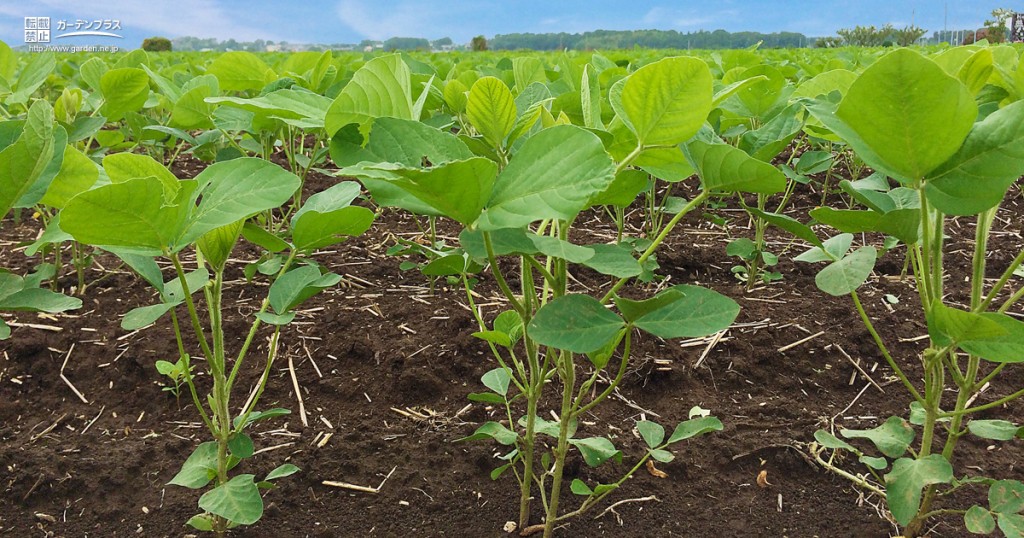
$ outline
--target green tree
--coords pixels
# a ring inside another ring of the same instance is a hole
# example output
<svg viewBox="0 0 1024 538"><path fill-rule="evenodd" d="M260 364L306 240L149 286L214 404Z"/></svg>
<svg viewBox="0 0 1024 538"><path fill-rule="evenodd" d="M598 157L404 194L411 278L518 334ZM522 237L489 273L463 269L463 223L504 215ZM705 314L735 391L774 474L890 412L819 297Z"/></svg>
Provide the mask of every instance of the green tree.
<svg viewBox="0 0 1024 538"><path fill-rule="evenodd" d="M924 35L927 31L916 26L907 26L901 29L892 30L892 37L898 46L907 46L911 45Z"/></svg>
<svg viewBox="0 0 1024 538"><path fill-rule="evenodd" d="M151 37L144 40L141 47L144 51L155 52L172 51L172 44L169 39L162 37Z"/></svg>
<svg viewBox="0 0 1024 538"><path fill-rule="evenodd" d="M990 42L999 43L1006 41L1007 27L1006 29L1007 21L1011 19L1015 13L1014 9L1004 8L996 8L991 13L992 19L986 20L984 24L987 31L987 38Z"/></svg>
<svg viewBox="0 0 1024 538"><path fill-rule="evenodd" d="M471 39L471 50L476 51L484 51L488 50L488 44L486 39L483 35L479 35Z"/></svg>

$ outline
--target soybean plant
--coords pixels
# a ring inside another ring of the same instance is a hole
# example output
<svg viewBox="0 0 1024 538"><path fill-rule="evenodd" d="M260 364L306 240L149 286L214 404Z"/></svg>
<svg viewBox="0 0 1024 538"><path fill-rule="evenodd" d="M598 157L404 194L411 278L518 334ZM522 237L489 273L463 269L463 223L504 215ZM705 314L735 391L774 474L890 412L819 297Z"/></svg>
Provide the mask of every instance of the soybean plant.
<svg viewBox="0 0 1024 538"><path fill-rule="evenodd" d="M910 417L891 417L875 429L838 431L844 438L870 440L883 457L871 456L827 431L817 431L814 455L823 466L885 497L893 517L907 538L919 537L932 517L961 514L969 532L987 534L998 526L1007 536L1020 537L1024 528L1024 483L970 475L956 477L953 468L958 441L969 435L995 441L1010 441L1024 436L1021 426L1007 420L974 418L1024 396L1024 387L996 385L1001 373L1024 361L1024 323L1008 314L1022 302L1024 287L1008 292L1008 285L1020 272L1024 251L1016 255L994 280L985 279L992 222L1007 191L1024 172L1024 102L1007 99L981 117L975 99L988 77L973 78L963 69L958 80L932 61L909 49L899 49L881 58L861 74L838 105L810 100L806 107L822 124L844 140L866 164L900 184L889 191L847 189L867 210L814 209L810 216L843 232L826 241L819 240L809 228L780 215L764 215L815 246L801 257L802 261L829 263L815 278L819 288L832 296L848 296L880 352L910 398ZM928 346L914 361L921 374L910 375L906 363L891 353L857 292L872 273L878 255L874 246L864 245L851 251L854 233L881 232L907 245L922 316L928 323ZM963 275L943 264L948 254L945 226L950 217L975 220L975 233L970 270ZM965 511L941 505L948 494L967 486L988 486L988 506L974 506ZM841 468L834 458L823 458L825 449L851 451L868 470L856 475ZM966 282L969 288L965 297L947 288L947 282ZM980 462L962 462L963 469L979 469ZM999 388L981 394L988 385Z"/></svg>
<svg viewBox="0 0 1024 538"><path fill-rule="evenodd" d="M678 146L698 133L712 105L712 83L707 64L694 58L669 58L641 68L611 89L610 98L618 118L605 134L613 141L611 154L598 135L582 127L555 122L541 93L533 103L517 103L508 87L495 77L480 77L469 90L466 103L468 123L458 137L410 118L368 117L380 85L402 84L387 73L373 80L358 71L331 109L340 119L331 148L337 162L349 162L339 173L362 179L378 202L423 214L447 217L461 224L460 250L432 262L464 280L468 301L481 329L474 335L487 342L499 367L483 377L490 391L470 398L504 406L506 422L486 422L469 439L491 439L509 448L493 479L511 468L520 488L519 527L530 528L531 501L539 498L544 512L543 535L551 536L556 525L591 508L619 486L649 458L668 462L673 456L666 448L679 441L722 428L721 421L711 416L684 421L666 439L664 426L644 421L636 425L648 447L640 459L616 483L589 485L576 478L568 487L584 499L576 510L560 510L566 457L575 448L591 467L623 456L608 437L581 435L580 417L608 398L620 384L627 369L636 329L664 339L710 335L731 325L740 308L730 299L703 287L678 284L642 301L627 298L620 292L628 280L637 277L676 224L713 192L744 190L778 192L786 183L781 172L723 144L693 142L688 146L689 163L701 173L703 191L676 213L638 258L626 244L574 245L569 239L579 214L632 182L630 165L669 160L686 164L687 158ZM486 264L510 309L488 321L475 306L467 275L475 263ZM569 274L582 266L617 279L601 298L572 292ZM548 387L560 394L555 421L544 420L540 402ZM556 445L547 451L540 436L551 437ZM360 129L341 128L344 121L360 122ZM373 60L362 70L377 70Z"/></svg>
<svg viewBox="0 0 1024 538"><path fill-rule="evenodd" d="M342 279L305 259L315 250L365 232L374 218L372 211L349 205L359 193L358 183L344 182L309 198L291 217L289 237L274 236L255 226L245 236L270 250L288 253L255 316L243 343L230 354L224 328L224 278L230 254L251 215L279 208L299 188L299 178L269 162L253 158L243 158L212 164L192 180L178 180L168 173L127 178L79 194L68 202L61 214L61 227L81 243L114 248L159 294L160 302L127 313L121 325L129 330L143 327L170 313L179 353L180 371L198 413L214 440L200 444L169 483L197 490L212 486L197 503L204 512L188 520L193 527L223 535L228 528L258 522L264 509L260 489L272 487L271 481L299 471L293 464L281 465L258 482L253 474L228 475L241 460L254 456L254 443L246 431L252 423L289 413L283 409L257 410L276 356L282 328L294 319L296 306ZM263 323L273 327L257 389L237 414L232 412L231 397L258 331ZM201 397L175 309L184 303L189 324L205 362L204 372L213 382L205 398ZM174 278L165 284L155 258L167 258L174 266ZM198 301L192 298L201 289L209 321L208 329L202 326ZM181 255L187 249L194 249L197 267L188 272Z"/></svg>

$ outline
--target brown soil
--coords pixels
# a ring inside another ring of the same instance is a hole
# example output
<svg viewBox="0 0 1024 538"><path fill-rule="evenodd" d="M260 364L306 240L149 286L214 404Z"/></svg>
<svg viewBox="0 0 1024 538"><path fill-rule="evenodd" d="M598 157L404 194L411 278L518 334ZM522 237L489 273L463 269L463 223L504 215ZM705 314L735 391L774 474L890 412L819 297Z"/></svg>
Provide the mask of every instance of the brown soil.
<svg viewBox="0 0 1024 538"><path fill-rule="evenodd" d="M892 414L906 415L908 396L894 380L847 298L826 297L812 283L817 267L787 261L802 249L780 232L769 233L785 279L747 293L728 270L734 262L725 255L726 233L694 215L675 231L659 257L662 285L700 282L736 299L743 307L737 324L716 346L640 336L619 398L597 408L580 433L610 436L631 462L643 449L633 425L643 416L673 427L695 404L715 412L726 430L678 445L676 461L658 466L669 476L661 480L642 470L610 498L611 502L653 495L657 500L624 504L600 516L604 506L570 522L561 536L693 536L884 537L894 530L877 498L808 462L806 446L817 428L871 428ZM303 469L265 494L266 514L261 522L231 535L304 537L407 536L500 537L506 522L518 518L517 488L510 475L491 482L497 448L489 443L454 443L494 414L478 403L468 407L467 393L483 390L478 378L494 366L485 345L469 335L476 329L461 288L439 282L433 294L418 271L399 271L400 259L384 255L396 235L414 236L419 230L410 216L387 210L368 234L320 255L317 260L345 277L343 284L306 304L296 323L287 328L262 407L287 406L293 415L260 425L254 438L262 453L241 465L258 476L287 461ZM17 326L11 339L0 344L0 488L0 536L185 536L194 533L183 523L197 511L198 492L165 485L197 443L207 439L185 394L179 402L162 388L153 362L177 356L169 320L131 334L119 328L121 314L154 301L153 292L106 255L88 276L100 280L87 291L84 310L54 317L22 313L5 319L60 328L51 330ZM926 330L909 283L899 279L903 251L888 252L861 296L893 353L918 377L914 362ZM985 473L1000 478L1024 479L1022 444L964 440L956 474ZM225 295L234 298L226 328L237 347L266 288L245 286L240 269L259 254L249 247L238 250ZM997 221L989 273L996 274L1024 245L1021 222L1024 202L1016 191ZM39 226L32 221L16 227L7 219L2 232L2 264L22 272L34 265L12 242L34 238ZM963 249L946 262L952 275L964 275L974 223L963 218L947 230ZM573 460L567 474L592 482L612 479L629 467L611 464L595 470ZM261 332L234 405L244 400L264 356L267 332ZM1011 368L978 402L989 401L1024 384L1021 368ZM485 273L476 289L488 318L499 310L493 280ZM594 212L578 227L603 242L614 230ZM932 536L965 536L961 520L938 518ZM795 200L793 214L802 218L821 196L808 191ZM323 485L326 479L382 488L377 495ZM577 289L608 287L607 279L581 270ZM984 492L966 491L945 506L963 506L984 500ZM303 425L288 365L292 363L309 424ZM989 416L1021 420L1024 408L1019 402ZM203 165L185 159L174 168L181 177L193 176ZM746 218L738 211L717 211L745 234ZM312 193L336 180L314 173L307 186ZM857 361L883 389L875 388L850 362ZM964 282L950 281L952 297L962 297ZM760 488L754 479L764 470L770 486ZM778 349L821 332L818 336L782 352ZM898 296L899 304L886 306L885 294ZM70 289L75 279L70 273L60 283ZM89 401L81 402L71 384Z"/></svg>

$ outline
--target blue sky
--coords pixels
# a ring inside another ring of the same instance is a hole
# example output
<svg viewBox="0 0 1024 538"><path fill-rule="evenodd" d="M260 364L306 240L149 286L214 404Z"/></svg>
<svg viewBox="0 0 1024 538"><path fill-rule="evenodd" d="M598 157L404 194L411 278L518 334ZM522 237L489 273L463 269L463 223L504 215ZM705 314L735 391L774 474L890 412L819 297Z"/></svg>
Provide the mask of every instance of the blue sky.
<svg viewBox="0 0 1024 538"><path fill-rule="evenodd" d="M944 9L947 4L949 29L977 28L995 7L1006 7L1024 11L1024 0L788 0L719 0L714 2L685 0L625 1L617 0L560 1L552 0L308 0L300 2L257 0L89 0L77 3L66 0L0 0L0 39L14 46L24 43L24 17L50 17L53 25L59 20L120 20L123 38L76 38L80 44L116 44L124 48L136 48L144 37L159 35L173 38L188 35L245 41L260 39L298 43L355 43L363 39L384 39L395 36L436 38L451 37L457 42L468 42L473 36L520 32L580 32L599 29L671 29L682 31L725 29L731 31L793 31L812 36L834 35L836 29L858 25L915 24L931 32L944 28ZM74 43L67 38L53 43Z"/></svg>

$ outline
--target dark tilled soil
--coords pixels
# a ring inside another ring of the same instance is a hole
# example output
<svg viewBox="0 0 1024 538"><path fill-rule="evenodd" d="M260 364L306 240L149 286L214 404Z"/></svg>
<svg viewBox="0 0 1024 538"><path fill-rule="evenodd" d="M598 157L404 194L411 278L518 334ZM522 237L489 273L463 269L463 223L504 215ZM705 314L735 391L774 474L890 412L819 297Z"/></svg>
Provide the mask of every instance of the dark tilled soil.
<svg viewBox="0 0 1024 538"><path fill-rule="evenodd" d="M726 232L693 215L676 230L659 256L663 281L629 291L639 296L653 294L656 286L700 282L736 299L743 307L736 325L718 341L666 341L640 335L619 397L597 408L581 426L581 435L608 435L626 454L625 462L593 470L573 458L566 474L591 482L615 480L643 450L633 425L643 417L672 427L698 404L722 419L726 430L677 445L675 462L658 465L667 479L640 470L609 501L655 497L605 510L609 502L568 523L561 536L692 536L883 537L894 533L879 499L811 463L806 445L816 429L869 428L893 414L906 415L908 396L887 367L848 299L827 297L814 286L815 267L787 261L802 249L781 233L770 232L770 244L782 257L783 280L748 292L730 273ZM387 210L368 233L316 258L345 279L340 286L309 302L285 333L261 407L286 406L293 414L261 424L254 436L260 453L235 471L260 475L287 461L302 469L265 494L266 514L257 525L231 532L235 536L339 537L372 536L508 537L501 527L518 516L518 489L511 475L492 482L487 475L499 462L494 444L456 442L483 421L501 416L481 404L468 405L467 393L483 390L478 378L495 365L485 345L469 335L477 329L462 289L440 281L432 293L426 276L398 269L401 259L384 255L396 235L413 239L420 229L410 216ZM4 317L22 324L0 348L0 536L185 536L193 533L183 522L197 512L198 492L165 485L198 443L207 439L186 392L179 400L163 390L153 362L177 358L169 320L131 334L119 328L120 316L132 308L152 303L155 295L110 256L100 256L81 311L55 316L21 314ZM911 282L899 279L903 250L886 254L861 297L893 354L917 378L916 355L926 330ZM1021 444L963 440L956 472L1024 480ZM240 269L259 254L253 248L239 247L227 287L229 344L238 349L266 288L246 286ZM996 275L1022 247L1023 200L1015 190L996 221L989 275ZM974 222L963 218L949 227L955 253L947 259L952 300L962 300ZM16 242L34 238L39 226L32 220L18 227L8 218L2 232L2 265L23 272L39 261L26 259ZM261 330L232 404L240 407L262 367L269 330ZM615 232L596 212L582 217L576 242L607 241ZM1024 385L1021 368L1010 368L977 402L984 403ZM491 276L485 273L475 291L488 319L501 309ZM932 537L965 536L961 520L937 518ZM575 290L608 288L607 278L579 270ZM943 506L962 508L985 499L984 491L966 489ZM810 191L797 197L792 214L802 216L821 199ZM733 233L748 233L743 213L726 209L717 213L730 220ZM1017 402L987 416L1021 420L1024 406ZM380 488L377 495L328 486L326 480ZM201 171L201 164L183 159L174 171L185 178ZM330 185L334 179L314 173L306 186L311 193ZM71 272L59 282L68 289L76 283ZM759 486L755 478L764 470L769 485ZM899 298L897 305L884 301L886 293ZM454 228L443 224L440 233L452 235ZM852 366L855 361L878 387ZM859 473L855 461L840 464ZM566 493L567 508L578 502ZM640 223L639 209L629 222Z"/></svg>

